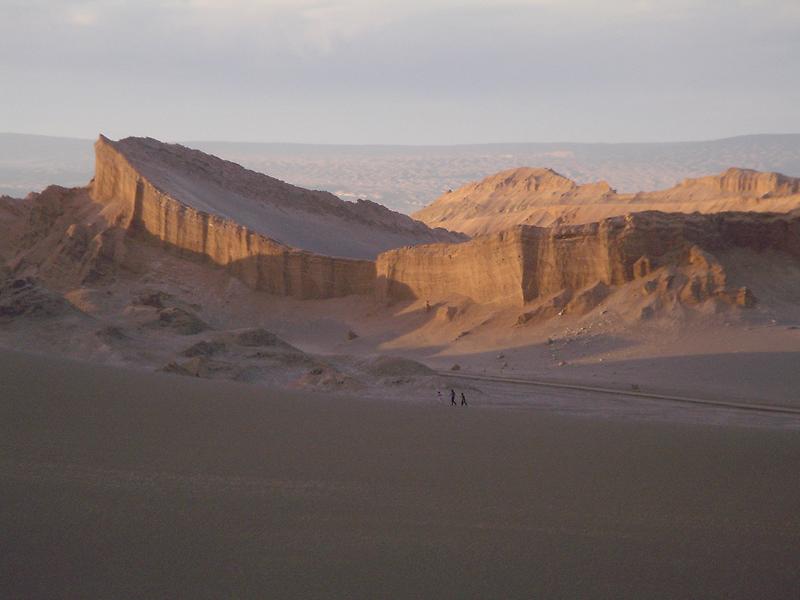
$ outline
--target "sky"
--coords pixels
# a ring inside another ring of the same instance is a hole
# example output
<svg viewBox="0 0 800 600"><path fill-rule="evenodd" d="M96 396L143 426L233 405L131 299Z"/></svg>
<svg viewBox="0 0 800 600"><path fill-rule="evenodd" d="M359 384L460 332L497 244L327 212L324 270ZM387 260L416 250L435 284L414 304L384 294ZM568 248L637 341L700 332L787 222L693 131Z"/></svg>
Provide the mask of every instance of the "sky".
<svg viewBox="0 0 800 600"><path fill-rule="evenodd" d="M101 131L114 138L145 134L165 140L217 140L315 143L390 144L439 144L566 141L593 142L701 140L753 133L800 133L800 0L146 0L0 0L0 131L93 138Z"/></svg>

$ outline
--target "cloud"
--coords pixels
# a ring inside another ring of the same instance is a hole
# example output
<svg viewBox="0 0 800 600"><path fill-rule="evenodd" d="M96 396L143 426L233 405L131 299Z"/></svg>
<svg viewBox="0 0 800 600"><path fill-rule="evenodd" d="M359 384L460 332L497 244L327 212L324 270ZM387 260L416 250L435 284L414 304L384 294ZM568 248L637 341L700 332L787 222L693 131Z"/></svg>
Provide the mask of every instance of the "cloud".
<svg viewBox="0 0 800 600"><path fill-rule="evenodd" d="M800 61L800 2L789 0L389 0L0 0L0 72L7 90L0 113L0 129L93 136L97 130L118 127L121 134L142 132L173 139L206 137L313 141L444 142L506 140L693 138L741 133L745 124L749 130L800 129L800 81L793 72Z"/></svg>

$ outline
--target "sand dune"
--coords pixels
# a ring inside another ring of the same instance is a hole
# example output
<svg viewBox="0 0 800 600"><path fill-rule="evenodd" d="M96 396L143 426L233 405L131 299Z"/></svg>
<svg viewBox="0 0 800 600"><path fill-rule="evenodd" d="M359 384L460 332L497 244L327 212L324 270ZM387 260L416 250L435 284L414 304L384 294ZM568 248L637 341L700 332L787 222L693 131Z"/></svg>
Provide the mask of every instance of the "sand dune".
<svg viewBox="0 0 800 600"><path fill-rule="evenodd" d="M664 424L574 418L538 411L373 402L267 390L239 384L203 381L3 352L0 356L2 455L0 459L0 569L5 594L11 597L271 597L294 598L457 597L788 598L799 588L796 549L800 543L799 488L793 483L800 454L797 433L766 428Z"/></svg>
<svg viewBox="0 0 800 600"><path fill-rule="evenodd" d="M98 175L89 188L50 188L23 201L0 199L0 566L1 589L8 597L218 597L788 598L798 590L798 485L800 274L797 213L686 215L653 212L547 229L525 227L464 242L399 248L371 260L325 256L293 247L304 239L354 250L389 248L410 232L416 244L432 232L362 203L352 206L186 149L141 139L115 144L100 140ZM713 204L728 188L771 206L795 198L792 180L736 173L685 185ZM627 393L633 391L751 404L749 410L685 403ZM612 388L605 393L511 382L526 377ZM450 387L465 393L471 406L451 408L446 398ZM595 191L569 189L588 208ZM783 413L762 410L764 405L782 405ZM572 185L553 176L555 188Z"/></svg>

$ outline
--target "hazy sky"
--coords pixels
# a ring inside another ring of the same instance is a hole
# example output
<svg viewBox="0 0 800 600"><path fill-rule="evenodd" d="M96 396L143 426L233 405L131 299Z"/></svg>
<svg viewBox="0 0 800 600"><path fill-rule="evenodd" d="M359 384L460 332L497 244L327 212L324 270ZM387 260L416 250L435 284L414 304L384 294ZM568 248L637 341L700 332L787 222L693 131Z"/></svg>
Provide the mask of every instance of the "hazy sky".
<svg viewBox="0 0 800 600"><path fill-rule="evenodd" d="M170 140L207 139L339 143L459 143L529 141L646 141L703 139L758 132L800 132L800 0L329 0L0 0L0 130L93 138L100 130L114 137L148 135Z"/></svg>

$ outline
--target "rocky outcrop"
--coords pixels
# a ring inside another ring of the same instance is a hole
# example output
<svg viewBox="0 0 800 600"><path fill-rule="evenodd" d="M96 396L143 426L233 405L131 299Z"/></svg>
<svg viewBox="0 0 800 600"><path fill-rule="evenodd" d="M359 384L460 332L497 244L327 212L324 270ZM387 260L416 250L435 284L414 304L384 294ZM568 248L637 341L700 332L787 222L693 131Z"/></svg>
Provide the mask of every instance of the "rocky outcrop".
<svg viewBox="0 0 800 600"><path fill-rule="evenodd" d="M113 143L102 137L96 144L96 174L90 188L92 198L113 213L116 225L142 238L156 242L170 250L186 256L202 258L224 267L252 288L274 294L302 298L321 298L371 293L375 276L374 265L371 261L323 256L293 248L259 234L236 222L222 216L194 208L160 189L138 171Z"/></svg>
<svg viewBox="0 0 800 600"><path fill-rule="evenodd" d="M660 270L671 270L669 285L684 304L700 303L712 297L749 307L755 300L751 292L728 287L725 270L713 254L739 248L760 252L769 249L785 253L800 261L800 212L789 215L749 213L724 213L716 215L690 215L647 212L606 219L598 223L547 228L520 226L505 232L483 236L459 245L434 245L397 249L380 255L377 261L378 295L388 301L415 298L436 301L461 295L477 302L520 305L552 297L550 312L591 310L610 293L609 287L620 286Z"/></svg>
<svg viewBox="0 0 800 600"><path fill-rule="evenodd" d="M534 302L543 303L527 320L564 312L585 312L602 303L617 287L641 278L645 294L671 294L684 305L701 304L711 297L748 308L758 301L751 289L733 285L717 255L730 249L775 250L800 258L799 213L785 215L758 213L677 214L660 212L638 212L585 224L560 223L552 227L520 226L463 242L407 246L382 252L374 261L315 254L273 239L221 213L253 217L249 209L279 210L286 214L317 209L333 223L334 237L343 237L334 224L353 207L342 207L340 202L272 180L263 184L275 200L247 196L264 177L195 151L142 140L115 143L102 138L96 143L97 173L89 188L50 188L21 202L2 201L3 232L14 234L14 257L5 261L3 279L36 276L54 290L99 282L121 265L147 270L146 259L154 244L170 252L221 266L252 288L283 296L324 299L354 294L373 295L385 300L424 299L521 306ZM492 181L489 188L530 192L552 204L564 200L590 207L597 194L610 198L617 194L606 184L579 186L549 170L513 171ZM781 176L769 177L753 172L730 171L722 177L693 180L678 187L711 194L764 196L795 193L797 182ZM159 316L158 326L194 333L206 327L173 310ZM166 310L163 297L150 295L140 304ZM362 224L382 221L370 209L360 216ZM437 307L436 319L452 320L455 316ZM631 199L632 205L647 200L641 194ZM143 248L135 261L128 256ZM218 187L205 187L210 180Z"/></svg>
<svg viewBox="0 0 800 600"><path fill-rule="evenodd" d="M124 261L125 253L125 229L119 226L119 211L116 205L100 205L92 202L86 188L64 188L57 186L50 186L40 193L32 193L23 202L25 210L10 232L16 237L14 250L7 259L6 266L19 275L34 275L57 287L69 286L78 283L93 283L114 272L115 266Z"/></svg>
<svg viewBox="0 0 800 600"><path fill-rule="evenodd" d="M672 190L697 190L704 189L713 194L763 198L787 196L800 194L800 178L789 177L779 173L769 172L761 172L749 169L742 169L732 168L719 175L690 179L685 180Z"/></svg>
<svg viewBox="0 0 800 600"><path fill-rule="evenodd" d="M237 164L175 144L165 144L150 138L127 138L115 143L101 136L96 145L97 164L93 196L97 199L106 200L123 197L133 199L140 184L144 210L154 210L151 201L157 194L160 199L168 198L195 213L235 223L248 231L289 247L326 256L373 260L379 252L395 247L423 243L459 241L464 237L444 230L433 230L422 223L369 201L346 202L327 192L307 190L244 168Z"/></svg>
<svg viewBox="0 0 800 600"><path fill-rule="evenodd" d="M59 294L55 293L43 286L33 278L27 277L0 282L0 325L20 318L31 319L50 319L60 317L79 315L78 311Z"/></svg>
<svg viewBox="0 0 800 600"><path fill-rule="evenodd" d="M25 210L24 202L5 196L0 196L0 233L0 262L4 261L16 250L17 244L17 234L19 231L18 223L22 222Z"/></svg>
<svg viewBox="0 0 800 600"><path fill-rule="evenodd" d="M210 262L224 268L255 290L304 299L317 299L374 293L375 262L357 256L371 257L388 247L441 240L462 240L464 236L431 228L370 202L347 203L330 194L302 189L197 151L148 139L130 138L115 143L101 136L96 145L96 174L88 188L64 188L52 186L41 193L32 194L24 201L0 199L0 276L36 274L57 288L93 283L113 274L118 267L147 268L131 261L129 249L132 238L154 244L179 255Z"/></svg>
<svg viewBox="0 0 800 600"><path fill-rule="evenodd" d="M494 233L519 225L549 226L561 223L577 224L595 222L609 217L653 210L683 213L713 213L731 211L788 212L800 207L800 179L773 173L765 173L744 169L730 169L719 175L686 180L667 190L629 194L619 194L605 182L579 185L549 169L520 168L502 172L443 195L426 208L413 215L430 226L444 227L471 235Z"/></svg>
<svg viewBox="0 0 800 600"><path fill-rule="evenodd" d="M503 302L517 303L522 301L523 273L523 263L520 259L522 249L520 229L489 236L479 237L469 242L458 244L438 244L391 250L380 255L377 260L377 293L379 298L397 300L420 298L431 299L461 295L480 303Z"/></svg>

